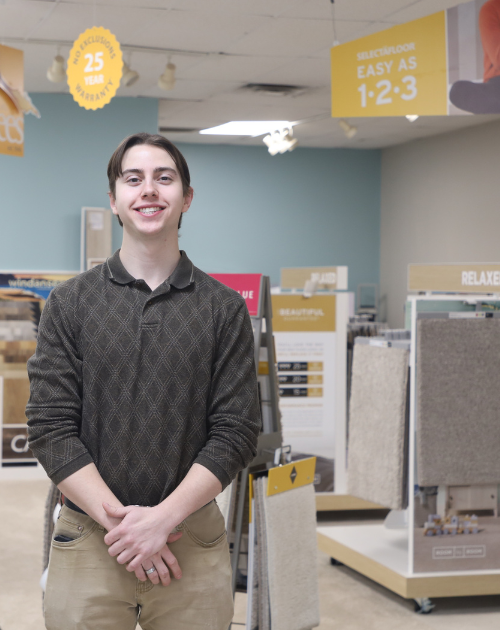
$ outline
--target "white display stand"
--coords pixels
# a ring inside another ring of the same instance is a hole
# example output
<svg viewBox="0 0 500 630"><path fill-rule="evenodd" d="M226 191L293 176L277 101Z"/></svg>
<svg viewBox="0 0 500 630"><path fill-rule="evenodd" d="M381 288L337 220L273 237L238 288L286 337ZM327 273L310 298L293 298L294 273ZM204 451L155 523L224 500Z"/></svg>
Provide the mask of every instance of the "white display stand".
<svg viewBox="0 0 500 630"><path fill-rule="evenodd" d="M332 558L332 563L341 563L346 565L403 597L416 600L418 612L429 613L433 607L430 598L460 596L500 594L500 570L468 571L414 572L414 534L415 498L413 490L417 481L416 476L416 342L418 303L422 301L462 301L471 304L478 302L500 302L500 294L434 294L429 293L418 295L410 295L407 300L411 306L410 392L409 445L409 486L408 529L388 529L383 525L363 525L318 527L318 547Z"/></svg>
<svg viewBox="0 0 500 630"><path fill-rule="evenodd" d="M354 294L346 291L348 284L348 267L310 267L308 268L282 269L281 290L273 290L273 314L278 366L283 362L320 362L322 375L318 385L321 392L323 423L316 432L298 428L287 429L285 409L293 410L293 399L281 397L280 402L285 443L291 445L292 451L334 460L334 492L316 492L317 511L384 509L382 506L347 495L347 429L346 425L347 385L347 333L349 320L354 314ZM325 324L307 322L307 317L300 317L302 311L321 311L320 300L325 298L333 303L334 308L327 306L329 311L334 309L334 321L326 317L319 317ZM305 385L297 385L298 388L308 388L307 397L299 400L309 401L309 406L313 407L315 398L310 397L310 389L316 387L313 372L303 369L302 375ZM300 352L301 346L306 347L315 344L322 349L323 356L310 356ZM300 315L290 318L289 323L275 310L278 302L285 311L290 310ZM286 300L290 301L291 309L286 308ZM285 389L291 385L280 386Z"/></svg>

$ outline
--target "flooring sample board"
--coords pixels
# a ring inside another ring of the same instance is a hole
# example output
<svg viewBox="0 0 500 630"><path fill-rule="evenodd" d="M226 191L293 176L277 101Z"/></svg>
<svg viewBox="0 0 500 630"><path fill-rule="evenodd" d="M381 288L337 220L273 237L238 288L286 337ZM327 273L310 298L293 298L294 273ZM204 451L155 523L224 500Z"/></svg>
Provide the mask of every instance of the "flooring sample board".
<svg viewBox="0 0 500 630"><path fill-rule="evenodd" d="M269 543L264 510L265 498L267 491L267 477L256 478L254 483L255 495L255 515L257 532L258 566L258 630L271 630L270 605L269 580L268 567L268 551Z"/></svg>
<svg viewBox="0 0 500 630"><path fill-rule="evenodd" d="M314 485L310 484L271 496L263 496L262 506L264 510L267 551L267 568L272 630L310 630L320 624L318 580L317 573L316 510Z"/></svg>
<svg viewBox="0 0 500 630"><path fill-rule="evenodd" d="M30 392L29 380L27 376L24 378L3 378L3 424L24 424L28 422L25 414L26 405L28 401Z"/></svg>
<svg viewBox="0 0 500 630"><path fill-rule="evenodd" d="M422 486L492 484L500 483L500 318L478 319L420 319L417 323L417 466L418 484Z"/></svg>
<svg viewBox="0 0 500 630"><path fill-rule="evenodd" d="M407 493L408 377L409 351L399 348L389 348L366 345L355 345L354 350L350 410L348 453L348 494L397 510L405 509L407 504Z"/></svg>

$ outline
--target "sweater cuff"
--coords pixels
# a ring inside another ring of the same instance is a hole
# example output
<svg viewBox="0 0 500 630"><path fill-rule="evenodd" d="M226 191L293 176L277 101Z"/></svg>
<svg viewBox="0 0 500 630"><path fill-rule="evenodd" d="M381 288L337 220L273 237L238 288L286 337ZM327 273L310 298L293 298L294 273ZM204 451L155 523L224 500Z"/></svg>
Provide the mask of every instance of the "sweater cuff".
<svg viewBox="0 0 500 630"><path fill-rule="evenodd" d="M215 475L218 478L222 485L222 491L232 482L226 471L216 462L210 458L203 454L199 454L194 463L202 465Z"/></svg>
<svg viewBox="0 0 500 630"><path fill-rule="evenodd" d="M65 479L79 470L89 464L94 463L94 461L91 456L88 452L86 452L57 470L57 471L52 474L48 475L53 483L57 485Z"/></svg>

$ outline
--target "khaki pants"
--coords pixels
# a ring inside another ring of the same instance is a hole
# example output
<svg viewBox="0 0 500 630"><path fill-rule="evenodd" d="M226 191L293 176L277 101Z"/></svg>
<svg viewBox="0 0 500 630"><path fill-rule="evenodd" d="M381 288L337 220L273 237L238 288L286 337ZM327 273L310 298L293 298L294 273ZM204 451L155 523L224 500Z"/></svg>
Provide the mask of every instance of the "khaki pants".
<svg viewBox="0 0 500 630"><path fill-rule="evenodd" d="M62 535L76 539L70 542L52 542L45 602L45 620L47 630L134 630L140 609L140 625L143 630L227 630L233 616L233 601L231 589L231 568L224 521L216 502L212 502L186 519L178 528L183 531L183 536L169 546L180 564L183 574L182 580L172 579L170 586L154 585L149 581L141 582L108 554L108 547L104 542L105 530L90 517L63 506L52 537Z"/></svg>

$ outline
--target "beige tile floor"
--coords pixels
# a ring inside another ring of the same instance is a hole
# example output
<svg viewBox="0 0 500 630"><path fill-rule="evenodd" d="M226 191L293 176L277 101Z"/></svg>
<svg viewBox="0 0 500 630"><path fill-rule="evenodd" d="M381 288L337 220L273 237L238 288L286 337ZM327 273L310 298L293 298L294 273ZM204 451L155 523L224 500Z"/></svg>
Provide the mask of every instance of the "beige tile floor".
<svg viewBox="0 0 500 630"><path fill-rule="evenodd" d="M318 551L318 563L321 609L321 624L318 630L495 630L500 628L500 597L452 598L436 600L436 610L430 615L418 615L414 613L413 603L402 599L345 567L331 567L328 557ZM0 489L0 630L44 630L42 614L40 586L43 521L43 511L48 485L47 481L23 482L1 481ZM245 630L243 624L245 619L246 599L245 595L237 595L234 630ZM352 519L354 515L322 514L322 524L340 523L342 518ZM371 520L373 515L364 515Z"/></svg>

